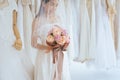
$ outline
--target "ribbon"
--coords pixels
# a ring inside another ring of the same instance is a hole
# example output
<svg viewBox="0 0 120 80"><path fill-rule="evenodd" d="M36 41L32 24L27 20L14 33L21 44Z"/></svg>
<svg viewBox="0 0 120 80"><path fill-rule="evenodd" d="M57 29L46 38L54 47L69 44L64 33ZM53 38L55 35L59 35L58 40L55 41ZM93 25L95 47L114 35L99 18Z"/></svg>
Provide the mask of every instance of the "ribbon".
<svg viewBox="0 0 120 80"><path fill-rule="evenodd" d="M64 56L63 51L65 51L65 49L60 46L58 47L58 46L50 49L51 52L52 50L53 58L53 64L57 65L56 66L55 68L56 68L53 75L53 80L62 80L62 74L63 64L63 60ZM48 47L44 45L38 45L37 48L43 50L48 50Z"/></svg>
<svg viewBox="0 0 120 80"><path fill-rule="evenodd" d="M64 56L63 51L61 48L55 48L57 49L52 49L53 55L53 64L56 64L56 68L54 73L54 77L53 80L62 80L62 74L63 64L63 60Z"/></svg>

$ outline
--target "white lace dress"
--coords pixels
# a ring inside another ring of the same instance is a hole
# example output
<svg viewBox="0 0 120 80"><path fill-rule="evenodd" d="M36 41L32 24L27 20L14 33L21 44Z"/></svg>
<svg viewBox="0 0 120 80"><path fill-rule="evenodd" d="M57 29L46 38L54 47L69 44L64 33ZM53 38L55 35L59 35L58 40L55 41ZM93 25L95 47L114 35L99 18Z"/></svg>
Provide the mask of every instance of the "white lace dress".
<svg viewBox="0 0 120 80"><path fill-rule="evenodd" d="M1 43L0 48L0 80L31 80L28 76L25 70L24 69L23 64L22 66L20 58L19 54L23 51L18 51L13 47L12 46L15 40L15 37L13 31L13 18L12 20L13 16L12 13L14 9L17 10L17 6L15 0L8 0L9 5L3 8L0 8L0 45Z"/></svg>
<svg viewBox="0 0 120 80"><path fill-rule="evenodd" d="M47 53L43 50L38 50L38 52L35 65L35 80L53 80L54 76L55 69L56 69L55 67L57 63L55 64L53 64L53 60L52 51L51 51L48 53ZM52 27L54 25L58 25L62 27L60 24L54 23L44 23L46 24L42 24L38 25L41 26L36 30L38 35L40 38L40 39L39 43L43 45L46 45L47 47L46 42L46 38L49 31ZM62 76L62 80L72 80L70 79L69 66L68 59L68 55L67 51L65 52L64 53L63 68Z"/></svg>

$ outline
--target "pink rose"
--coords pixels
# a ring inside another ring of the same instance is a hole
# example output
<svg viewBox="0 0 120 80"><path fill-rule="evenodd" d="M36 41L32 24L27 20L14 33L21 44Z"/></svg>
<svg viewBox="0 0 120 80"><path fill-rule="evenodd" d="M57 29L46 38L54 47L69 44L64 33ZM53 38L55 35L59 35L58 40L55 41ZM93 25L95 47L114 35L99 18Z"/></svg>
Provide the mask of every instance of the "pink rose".
<svg viewBox="0 0 120 80"><path fill-rule="evenodd" d="M48 35L46 41L49 43L53 43L55 41L53 36L52 35Z"/></svg>
<svg viewBox="0 0 120 80"><path fill-rule="evenodd" d="M56 41L59 45L64 45L66 41L66 36L59 36L55 39Z"/></svg>
<svg viewBox="0 0 120 80"><path fill-rule="evenodd" d="M54 36L61 35L61 28L59 27L53 27L53 31L52 29L53 33Z"/></svg>
<svg viewBox="0 0 120 80"><path fill-rule="evenodd" d="M61 34L63 35L61 36L66 36L67 34L66 30L62 30Z"/></svg>

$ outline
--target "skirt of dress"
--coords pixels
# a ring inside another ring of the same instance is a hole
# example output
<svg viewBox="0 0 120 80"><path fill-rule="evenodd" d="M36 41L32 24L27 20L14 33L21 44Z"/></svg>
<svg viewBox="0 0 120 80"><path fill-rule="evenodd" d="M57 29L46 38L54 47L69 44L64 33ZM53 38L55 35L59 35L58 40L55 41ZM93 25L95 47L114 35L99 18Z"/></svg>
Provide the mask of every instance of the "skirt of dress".
<svg viewBox="0 0 120 80"><path fill-rule="evenodd" d="M38 54L36 59L35 70L35 80L53 80L54 75L53 75L55 68L55 63L54 65L52 61L53 59L51 51L50 53L46 53L43 51L38 51ZM63 66L62 79L63 80L71 80L70 75L69 68L68 57L66 51L64 54Z"/></svg>

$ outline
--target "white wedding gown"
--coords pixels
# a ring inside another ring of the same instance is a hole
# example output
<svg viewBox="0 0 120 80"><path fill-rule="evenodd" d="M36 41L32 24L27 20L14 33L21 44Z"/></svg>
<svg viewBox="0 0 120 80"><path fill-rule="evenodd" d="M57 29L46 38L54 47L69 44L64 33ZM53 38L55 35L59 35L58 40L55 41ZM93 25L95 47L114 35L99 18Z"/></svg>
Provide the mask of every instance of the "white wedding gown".
<svg viewBox="0 0 120 80"><path fill-rule="evenodd" d="M80 39L80 35L79 37L80 33L80 0L72 1L74 0L68 0L68 9L67 7L68 11L67 16L68 25L67 23L68 27L72 27L70 28L68 28L70 32L69 31L71 38L70 52L69 50L70 54L71 52L71 57L75 59L79 54L80 51L78 50L80 49L79 45L80 41L79 43Z"/></svg>
<svg viewBox="0 0 120 80"><path fill-rule="evenodd" d="M90 60L88 62L92 60L93 61L95 57L96 49L96 28L95 23L96 25L95 21L95 17L96 19L95 14L95 0L87 0L87 8L89 16L90 26L90 35L89 48L89 58Z"/></svg>
<svg viewBox="0 0 120 80"><path fill-rule="evenodd" d="M112 68L116 66L116 57L114 43L112 35L112 33L109 20L108 17L107 9L106 4L106 0L95 0L95 4L96 18L96 25L97 29L96 27L97 32L96 30L97 34L96 32L97 39L97 43L96 47L97 46L95 58L95 66L101 68Z"/></svg>
<svg viewBox="0 0 120 80"><path fill-rule="evenodd" d="M53 61L52 51L51 51L48 53L47 53L43 50L39 50L37 55L35 67L35 80L53 80L54 76L54 73L56 64L53 64L52 60ZM49 31L52 27L54 25L58 25L62 27L64 25L61 25L57 23L47 23L47 21L43 24L38 25L41 26L37 29L37 33L40 37L40 40L42 45L46 45L47 47L46 41L46 37ZM66 52L64 52L63 68L62 76L62 80L71 80L70 77L69 68L68 57L68 53ZM43 18L42 19L44 22Z"/></svg>
<svg viewBox="0 0 120 80"><path fill-rule="evenodd" d="M12 45L14 44L15 38L13 31L13 13L12 13L14 9L17 10L17 5L15 1L16 0L8 0L9 5L3 8L0 8L0 45L1 43L0 48L0 80L32 80L25 69L25 68L22 63L22 62L20 61L24 59L25 61L29 59L24 58L26 57L23 58L23 55L21 58L20 56L25 53L24 52L23 50L19 51L16 50ZM28 64L29 66L29 61L28 61L26 65Z"/></svg>
<svg viewBox="0 0 120 80"><path fill-rule="evenodd" d="M80 0L80 47L79 45L80 49L79 56L78 57L78 61L84 62L85 61L89 59L89 48L90 34L90 22L88 12L86 2L87 4L87 0Z"/></svg>
<svg viewBox="0 0 120 80"><path fill-rule="evenodd" d="M26 50L26 42L24 42L32 37L30 36L31 34L30 32L29 34L27 30L29 29L26 29L26 26L25 27L23 23L25 22L23 19L25 18L25 21L26 19L26 17L25 17L23 17L23 9L22 0L18 0L17 5L18 10L17 13L17 26L19 30L21 37L23 45L23 52L19 55L23 66L25 71L26 71L30 79L33 80L34 72L33 73L34 68L33 70L33 65L32 61L30 57L30 51L29 53L27 48ZM27 17L28 18L27 21L29 19L30 21L29 22L32 23L32 22L31 18L30 18ZM28 25L27 25L30 29L32 25L33 24L30 24ZM27 33L30 35L26 35L29 37L27 37L23 34ZM29 42L28 46L32 46L30 44L32 43ZM30 10L27 10L25 11L29 11ZM28 13L31 14L30 12ZM28 22L27 23L25 24L28 24ZM27 12L26 14L28 14Z"/></svg>

